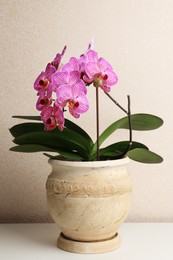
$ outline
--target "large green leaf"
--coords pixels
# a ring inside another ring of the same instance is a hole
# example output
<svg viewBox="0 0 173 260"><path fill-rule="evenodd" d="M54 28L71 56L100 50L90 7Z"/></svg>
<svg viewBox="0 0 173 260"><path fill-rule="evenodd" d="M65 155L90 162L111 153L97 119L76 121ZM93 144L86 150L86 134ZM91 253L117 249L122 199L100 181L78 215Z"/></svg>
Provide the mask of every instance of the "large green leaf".
<svg viewBox="0 0 173 260"><path fill-rule="evenodd" d="M13 142L20 145L23 144L37 144L50 147L56 150L65 148L69 150L75 150L81 154L84 158L88 158L88 152L85 147L81 144L79 140L77 141L72 137L74 136L68 136L66 137L60 134L57 134L49 132L32 132L16 137L13 141Z"/></svg>
<svg viewBox="0 0 173 260"><path fill-rule="evenodd" d="M13 126L10 130L11 134L15 137L17 137L21 135L33 132L43 132L45 133L45 137L48 132L44 130L44 124L42 123L24 123ZM74 131L70 129L66 128L61 132L58 128L56 128L49 133L53 133L61 137L63 137L67 139L72 139L77 143L82 144L89 152L91 148L90 140L87 139L77 132ZM48 135L47 136L48 138Z"/></svg>
<svg viewBox="0 0 173 260"><path fill-rule="evenodd" d="M62 137L70 142L77 144L78 146L84 148L82 149L88 152L86 153L89 153L91 148L90 145L86 139L79 134L75 132L70 129L67 129L67 128L63 130L64 131L59 134L60 138L62 135ZM74 147L73 149L75 149Z"/></svg>
<svg viewBox="0 0 173 260"><path fill-rule="evenodd" d="M24 145L15 146L11 148L10 147L10 151L21 152L28 153L39 152L46 151L57 152L57 150L53 149L53 148L41 145L33 144L22 144Z"/></svg>
<svg viewBox="0 0 173 260"><path fill-rule="evenodd" d="M41 121L41 117L39 116L22 116L16 115L18 116L12 116L12 118L24 119L28 120L32 120Z"/></svg>
<svg viewBox="0 0 173 260"><path fill-rule="evenodd" d="M77 153L78 152L72 152L64 149L55 149L41 145L27 144L23 144L25 145L21 145L10 148L11 151L26 153L40 152L44 151L55 152L60 154L57 156L53 156L51 155L47 156L55 159L60 158L62 158L76 160L81 160L84 158Z"/></svg>
<svg viewBox="0 0 173 260"><path fill-rule="evenodd" d="M163 120L160 118L154 115L146 114L134 114L132 115L131 116L131 124L132 130L137 130L142 131L153 130L158 128L163 124ZM99 145L101 146L102 143L114 132L118 129L129 129L129 126L128 117L125 117L113 123L107 128L104 131L100 136L99 139ZM92 150L92 153L96 152L97 146L97 144L95 143Z"/></svg>
<svg viewBox="0 0 173 260"><path fill-rule="evenodd" d="M122 142L118 142L110 145L104 148L100 149L100 155L109 155L110 152L112 155L112 152L117 151L121 153L121 154L125 152L127 149L129 145L129 141L120 141ZM137 148L149 149L148 148L148 147L141 143L133 141L130 147L130 150Z"/></svg>
<svg viewBox="0 0 173 260"><path fill-rule="evenodd" d="M138 148L128 151L127 155L129 158L138 162L145 163L161 163L163 160L163 158L155 153L151 151L145 149L139 148Z"/></svg>
<svg viewBox="0 0 173 260"><path fill-rule="evenodd" d="M138 113L140 114L135 114L131 115L131 122L132 130L144 131L157 129L158 128L163 125L163 120L161 118L151 114ZM121 121L120 124L121 124L120 128L129 129L128 118L129 117L125 117L125 118L119 120Z"/></svg>
<svg viewBox="0 0 173 260"><path fill-rule="evenodd" d="M44 130L44 124L40 123L20 123L22 124L18 124L14 126L10 129L9 130L13 136L13 137L17 137L24 134L32 132L43 132Z"/></svg>
<svg viewBox="0 0 173 260"><path fill-rule="evenodd" d="M119 159L125 156L128 151L133 149L138 148L148 149L148 147L141 143L133 141L129 147L129 141L122 141L110 145L99 150L100 160L117 159ZM96 156L96 152L92 157L92 160L95 160L97 155Z"/></svg>
<svg viewBox="0 0 173 260"><path fill-rule="evenodd" d="M93 145L93 142L91 138L83 129L73 122L67 119L65 119L65 128L66 128L70 129L74 131L83 137L84 140L85 138L90 147L94 146ZM13 118L24 119L29 120L33 120L40 121L41 119L41 117L39 116L13 116ZM11 131L15 132L14 131L18 130L16 124L16 129L11 128L10 131ZM26 129L29 125L23 125L24 128L26 126ZM57 130L58 128L55 129L55 130L51 130L53 131ZM30 130L29 128L28 132L29 132L33 129ZM37 126L35 124L35 130ZM37 129L41 129L39 127L39 125ZM44 129L44 126L42 123L43 127ZM22 132L22 127L21 130ZM27 124L26 122L25 124ZM30 124L32 124L31 122ZM33 126L34 128L34 125ZM32 129L32 126L31 127Z"/></svg>
<svg viewBox="0 0 173 260"><path fill-rule="evenodd" d="M91 148L93 146L93 142L91 138L83 129L73 122L67 119L65 119L65 127L72 130L76 132L82 136L87 140L90 145Z"/></svg>

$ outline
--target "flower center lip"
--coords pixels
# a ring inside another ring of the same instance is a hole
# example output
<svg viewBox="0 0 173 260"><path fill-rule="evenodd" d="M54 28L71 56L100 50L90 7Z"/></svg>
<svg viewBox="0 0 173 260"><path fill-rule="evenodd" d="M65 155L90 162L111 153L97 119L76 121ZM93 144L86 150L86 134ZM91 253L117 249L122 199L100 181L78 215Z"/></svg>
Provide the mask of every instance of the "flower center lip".
<svg viewBox="0 0 173 260"><path fill-rule="evenodd" d="M68 104L70 108L75 109L79 106L79 102L71 101L69 101L69 104Z"/></svg>
<svg viewBox="0 0 173 260"><path fill-rule="evenodd" d="M44 86L42 87L46 87L48 84L48 80L46 79L42 79L39 81L39 85Z"/></svg>
<svg viewBox="0 0 173 260"><path fill-rule="evenodd" d="M45 100L43 99L41 99L40 102L41 105L44 105L45 104Z"/></svg>
<svg viewBox="0 0 173 260"><path fill-rule="evenodd" d="M106 73L103 77L103 80L107 80L108 79L108 75Z"/></svg>
<svg viewBox="0 0 173 260"><path fill-rule="evenodd" d="M47 124L51 124L52 121L51 118L48 118L46 121Z"/></svg>
<svg viewBox="0 0 173 260"><path fill-rule="evenodd" d="M45 105L48 104L49 101L47 97L45 97L41 99L40 102L41 105Z"/></svg>

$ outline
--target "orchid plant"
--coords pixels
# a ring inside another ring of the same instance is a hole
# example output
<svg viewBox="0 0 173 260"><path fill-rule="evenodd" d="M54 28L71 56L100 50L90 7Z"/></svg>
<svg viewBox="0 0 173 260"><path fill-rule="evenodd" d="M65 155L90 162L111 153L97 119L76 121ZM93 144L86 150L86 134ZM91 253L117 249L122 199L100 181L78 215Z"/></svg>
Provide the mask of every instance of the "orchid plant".
<svg viewBox="0 0 173 260"><path fill-rule="evenodd" d="M36 105L36 109L40 112L40 116L15 116L13 117L30 120L43 121L41 122L29 122L17 124L10 129L11 134L15 137L13 141L18 146L11 147L11 151L30 153L44 151L45 155L53 159L84 161L107 160L119 159L127 156L136 161L146 163L158 163L162 162L163 158L151 151L143 144L132 140L132 130L152 130L158 128L163 124L163 120L157 116L143 113L137 114L131 114L130 107L130 98L128 95L128 103L127 110L122 107L110 94L111 88L115 86L118 81L118 78L109 62L103 58L98 56L97 52L93 50L93 43L90 43L88 49L78 58L72 56L64 66L61 62L66 50L66 45L60 54L59 52L52 62L48 63L44 71L39 74L34 83L34 88L37 92L38 97ZM94 142L90 136L83 129L73 122L65 118L65 113L69 112L76 120L83 114L87 112L89 108L89 102L87 97L87 93L90 87L94 87L96 91L96 124L97 140ZM103 91L106 96L127 115L126 116L114 122L100 134L99 131L99 91ZM129 132L129 140L114 143L106 147L101 148L102 143L117 129L127 129ZM46 152L52 152L57 155L51 155Z"/></svg>

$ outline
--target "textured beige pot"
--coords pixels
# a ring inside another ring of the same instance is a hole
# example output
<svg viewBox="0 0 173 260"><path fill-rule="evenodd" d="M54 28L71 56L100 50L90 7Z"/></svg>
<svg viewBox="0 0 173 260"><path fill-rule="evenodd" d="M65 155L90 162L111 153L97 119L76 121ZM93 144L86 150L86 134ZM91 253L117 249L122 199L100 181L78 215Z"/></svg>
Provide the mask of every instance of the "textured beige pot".
<svg viewBox="0 0 173 260"><path fill-rule="evenodd" d="M48 177L46 185L48 209L53 219L62 231L58 239L58 247L68 251L79 253L94 253L112 251L120 246L120 240L118 232L118 228L125 219L128 213L129 209L132 188L131 185L131 181L127 172L128 157L120 160L108 161L86 162L72 162L68 161L48 160L52 167L52 172Z"/></svg>

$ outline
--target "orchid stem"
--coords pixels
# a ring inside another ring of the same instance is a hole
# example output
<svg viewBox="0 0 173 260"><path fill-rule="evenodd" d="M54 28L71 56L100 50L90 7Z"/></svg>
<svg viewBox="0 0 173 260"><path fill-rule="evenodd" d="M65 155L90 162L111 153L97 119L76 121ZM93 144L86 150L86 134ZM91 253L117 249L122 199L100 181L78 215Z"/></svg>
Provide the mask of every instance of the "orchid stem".
<svg viewBox="0 0 173 260"><path fill-rule="evenodd" d="M130 149L132 144L132 131L131 120L131 116L130 101L130 96L129 95L127 96L128 100L128 118L129 132L129 140L128 145L125 151L124 152L121 156L123 159L124 155L125 157L127 153Z"/></svg>
<svg viewBox="0 0 173 260"><path fill-rule="evenodd" d="M123 111L128 115L128 111L123 108L110 94L106 92L104 92L114 103L115 104Z"/></svg>
<svg viewBox="0 0 173 260"><path fill-rule="evenodd" d="M100 87L96 86L96 124L97 138L97 161L99 161L99 156L100 158L99 153L99 88Z"/></svg>
<svg viewBox="0 0 173 260"><path fill-rule="evenodd" d="M132 132L131 117L131 107L130 109L131 105L130 98L129 94L127 97L128 101L128 111L121 106L115 99L106 92L104 92L114 103L115 104L123 111L127 114L128 118L129 132L129 142L127 148L123 154L122 153L121 157L124 157L130 149L132 144Z"/></svg>
<svg viewBox="0 0 173 260"><path fill-rule="evenodd" d="M130 106L131 108L130 100L130 96L129 95L127 96L128 100L128 117L129 131L129 145L128 149L126 153L127 153L130 148L132 144L132 133L131 118L131 110Z"/></svg>

